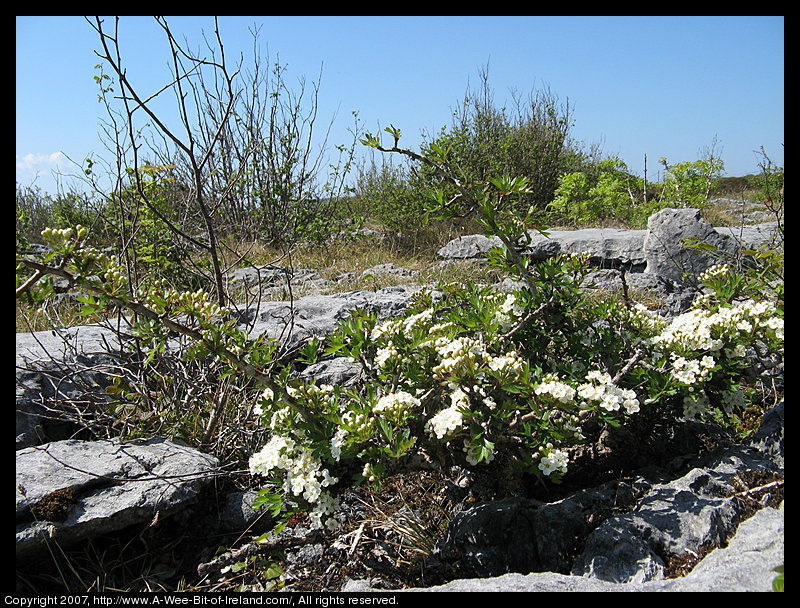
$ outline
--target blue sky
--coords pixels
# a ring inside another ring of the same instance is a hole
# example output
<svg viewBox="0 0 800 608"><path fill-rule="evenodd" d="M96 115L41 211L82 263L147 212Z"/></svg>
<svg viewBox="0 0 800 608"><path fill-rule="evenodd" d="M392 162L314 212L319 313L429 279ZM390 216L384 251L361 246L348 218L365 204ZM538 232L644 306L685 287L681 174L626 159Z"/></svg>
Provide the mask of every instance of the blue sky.
<svg viewBox="0 0 800 608"><path fill-rule="evenodd" d="M290 84L303 77L309 82L321 75L318 125L334 120L329 144L351 141L352 112L356 110L365 129L375 131L391 124L403 129L402 145L414 149L422 142L422 132L434 133L451 123L451 116L469 86L477 86L479 70L487 66L496 106L510 104L512 89L524 95L545 88L573 107L572 136L588 145L600 143L605 154L621 156L633 173L642 174L644 154L648 157L649 178L655 176L661 156L672 162L694 160L716 140L729 176L757 171L755 151L763 145L776 163L783 165L784 119L784 20L782 16L655 17L457 16L261 16L225 16L218 19L228 58L251 55L252 39L247 29L259 24L265 56L286 65ZM108 155L98 133L104 109L97 101L96 73L98 36L81 16L16 16L16 180L23 185L33 184L54 193L53 169L74 173L75 167L65 160ZM119 36L131 79L143 93L153 92L168 82L166 41L151 17L122 17ZM193 48L201 46L201 32L213 33L213 17L179 16L167 18L179 40L186 36Z"/></svg>

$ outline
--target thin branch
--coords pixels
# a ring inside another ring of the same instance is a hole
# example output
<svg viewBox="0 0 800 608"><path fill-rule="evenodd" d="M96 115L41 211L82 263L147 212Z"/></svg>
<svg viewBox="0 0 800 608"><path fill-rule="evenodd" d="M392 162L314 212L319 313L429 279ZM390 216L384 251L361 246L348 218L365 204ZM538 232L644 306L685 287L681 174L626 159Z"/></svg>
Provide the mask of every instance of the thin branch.
<svg viewBox="0 0 800 608"><path fill-rule="evenodd" d="M34 270L40 270L46 274L53 274L67 279L94 293L108 297L111 303L129 310L145 318L158 322L168 329L185 336L199 343L211 346L200 331L188 327L169 318L166 313L162 314L157 313L140 302L131 301L110 295L90 281L62 269L50 267L40 263L28 260L21 260L24 265ZM267 374L241 358L226 348L222 346L218 355L240 371L260 384L271 389L282 401L300 414L306 422L312 426L318 433L325 434L319 422L307 408L293 397Z"/></svg>

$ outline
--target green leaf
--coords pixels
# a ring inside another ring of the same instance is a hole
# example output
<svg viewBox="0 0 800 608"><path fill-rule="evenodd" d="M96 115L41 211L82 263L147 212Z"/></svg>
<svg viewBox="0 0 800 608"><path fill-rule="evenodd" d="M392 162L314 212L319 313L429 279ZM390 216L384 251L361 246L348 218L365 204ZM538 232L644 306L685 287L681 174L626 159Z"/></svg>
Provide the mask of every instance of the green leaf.
<svg viewBox="0 0 800 608"><path fill-rule="evenodd" d="M773 569L773 571L780 574L774 579L772 584L772 588L774 592L784 592L784 566L782 565Z"/></svg>

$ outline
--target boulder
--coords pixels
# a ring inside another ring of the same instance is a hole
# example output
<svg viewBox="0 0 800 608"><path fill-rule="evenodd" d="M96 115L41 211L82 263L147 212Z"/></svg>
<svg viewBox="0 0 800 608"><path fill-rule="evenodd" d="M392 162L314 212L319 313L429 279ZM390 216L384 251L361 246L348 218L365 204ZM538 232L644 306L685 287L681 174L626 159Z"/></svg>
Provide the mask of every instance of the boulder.
<svg viewBox="0 0 800 608"><path fill-rule="evenodd" d="M299 374L304 378L312 379L319 383L324 384L344 386L351 385L359 376L364 371L361 363L349 357L337 357L332 359L323 361L310 365Z"/></svg>
<svg viewBox="0 0 800 608"><path fill-rule="evenodd" d="M16 333L16 359L18 367L29 361L50 361L63 362L71 360L77 355L87 355L106 354L120 351L124 347L120 342L118 333L108 328L95 324L56 330L47 330L28 333Z"/></svg>
<svg viewBox="0 0 800 608"><path fill-rule="evenodd" d="M265 533L270 531L276 523L269 510L264 506L257 508L253 507L259 493L254 490L243 490L230 492L221 497L218 518L215 524L222 533L233 533L240 534L246 531L250 534L256 535Z"/></svg>
<svg viewBox="0 0 800 608"><path fill-rule="evenodd" d="M642 243L646 230L628 230L609 228L591 228L576 230L551 230L544 233L537 231L529 231L530 242L525 249L525 253L535 260L542 260L561 253L581 253L588 252L593 262L602 267L615 268L620 266L642 268L646 262L642 256ZM482 258L491 248L501 246L503 242L497 237L487 237L483 235L466 235L453 240L438 250L438 256L443 259L469 259Z"/></svg>
<svg viewBox="0 0 800 608"><path fill-rule="evenodd" d="M612 228L595 228L572 230L550 230L543 234L537 231L530 231L530 243L523 252L535 260L542 260L561 253L588 253L592 264L603 269L627 269L631 277L643 272L670 283L683 284L686 273L692 274L701 273L713 264L736 255L743 250L754 249L772 240L778 231L778 223L770 222L750 226L728 227L715 227L700 217L700 211L694 208L678 209L666 208L649 217L647 230L631 230ZM438 256L444 260L482 259L490 249L502 245L498 236L490 238L483 235L469 235L456 238L439 249ZM710 245L711 250L685 248L685 239L696 239Z"/></svg>
<svg viewBox="0 0 800 608"><path fill-rule="evenodd" d="M716 257L713 251L686 248L684 242L688 239L695 239L699 242L705 243L716 249L720 249L725 240L709 223L702 219L698 209L674 209L668 208L660 211L648 218L648 230L643 244L644 254L647 260L646 273L658 275L677 282L683 282L685 274L694 275L699 274L715 263Z"/></svg>
<svg viewBox="0 0 800 608"><path fill-rule="evenodd" d="M412 278L418 276L420 272L398 266L392 263L385 263L376 265L365 270L361 273L360 278L365 279L369 277L374 277L386 275L404 278Z"/></svg>
<svg viewBox="0 0 800 608"><path fill-rule="evenodd" d="M698 275L714 264L731 260L744 250L755 249L771 241L776 235L778 224L774 222L753 226L731 227L715 227L701 218L699 209L675 209L667 208L649 217L647 233L643 247L647 263L645 272L678 282L685 282L685 275ZM686 241L695 241L703 245L697 248L686 247Z"/></svg>
<svg viewBox="0 0 800 608"><path fill-rule="evenodd" d="M189 447L177 444L160 437L127 442L66 440L25 448L16 452L16 560L26 559L46 551L50 541L55 540L61 547L137 524L145 524L159 517L166 517L195 499L203 487L210 482L219 463L216 458Z"/></svg>
<svg viewBox="0 0 800 608"><path fill-rule="evenodd" d="M478 505L458 514L451 523L446 535L430 556L425 571L428 578L452 578L451 574L457 573L459 577L488 577L510 572L569 571L575 555L590 529L588 522L599 512L633 507L637 498L648 488L644 482L631 483L612 481L597 487L577 492L564 499L551 503L517 497L511 497Z"/></svg>
<svg viewBox="0 0 800 608"><path fill-rule="evenodd" d="M300 298L292 302L260 302L253 306L240 311L240 325L246 328L251 338L264 334L270 337L285 339L290 347L296 346L313 337L320 337L330 334L341 320L345 318L355 309L360 308L376 314L380 320L401 314L419 288L407 286L393 286L374 291L361 290L330 295L311 295Z"/></svg>
<svg viewBox="0 0 800 608"><path fill-rule="evenodd" d="M302 285L306 283L323 284L328 284L315 270L302 268L293 268L267 264L268 265L257 265L240 268L229 272L224 276L230 288L231 287L243 285L248 286L260 285L264 287L278 287L285 286L291 279L292 285Z"/></svg>
<svg viewBox="0 0 800 608"><path fill-rule="evenodd" d="M726 547L716 549L706 556L693 570L683 577L643 582L616 583L586 576L575 576L552 572L526 574L510 573L491 578L469 579L458 579L442 585L420 588L401 589L401 592L661 592L768 592L772 590L772 582L777 575L772 569L784 564L784 507L782 502L778 508L766 507L740 525L735 536ZM350 580L341 589L346 592L381 592L372 586L369 580Z"/></svg>
<svg viewBox="0 0 800 608"><path fill-rule="evenodd" d="M631 230L611 228L586 228L588 229L548 231L546 236L538 232L531 232L532 241L528 248L528 254L535 259L543 259L551 256L555 248L552 243L559 244L557 253L572 254L589 253L590 262L602 268L617 268L622 267L634 270L642 270L646 263L643 253L643 242L646 234L646 230Z"/></svg>
<svg viewBox="0 0 800 608"><path fill-rule="evenodd" d="M438 257L446 260L457 259L468 259L483 258L487 252L491 249L502 245L502 241L497 237L489 237L479 234L458 237L452 240L439 249L437 253Z"/></svg>

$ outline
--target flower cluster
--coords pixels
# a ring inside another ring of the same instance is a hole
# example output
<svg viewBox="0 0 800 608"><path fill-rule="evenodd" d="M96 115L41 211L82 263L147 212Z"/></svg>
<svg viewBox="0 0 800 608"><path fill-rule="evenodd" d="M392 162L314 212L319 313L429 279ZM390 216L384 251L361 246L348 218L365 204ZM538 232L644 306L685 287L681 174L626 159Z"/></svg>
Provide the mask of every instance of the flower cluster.
<svg viewBox="0 0 800 608"><path fill-rule="evenodd" d="M59 245L65 244L72 239L74 233L76 234L78 242L83 239L88 235L88 228L79 224L77 224L74 232L72 228L55 229L48 227L41 231L41 235L44 239Z"/></svg>
<svg viewBox="0 0 800 608"><path fill-rule="evenodd" d="M377 413L396 423L401 424L407 419L410 413L420 405L420 400L408 393L403 391L399 391L384 396L379 399L373 408L373 412Z"/></svg>
<svg viewBox="0 0 800 608"><path fill-rule="evenodd" d="M323 524L330 529L335 529L339 524L332 516L338 509L338 502L322 489L339 481L331 476L327 468L322 468L320 461L315 457L310 449L300 444L290 437L274 435L266 445L249 459L249 468L252 475L267 475L275 469L282 471L285 476L282 490L295 496L300 496L307 502L314 505L310 515L313 527L320 528Z"/></svg>
<svg viewBox="0 0 800 608"><path fill-rule="evenodd" d="M568 455L565 451L553 448L553 444L549 443L539 449L541 456L538 468L544 475L549 476L555 472L562 473L566 473L568 465Z"/></svg>
<svg viewBox="0 0 800 608"><path fill-rule="evenodd" d="M344 413L341 418L341 428L348 434L358 439L355 440L366 440L370 438L374 432L374 420L367 413L350 410Z"/></svg>
<svg viewBox="0 0 800 608"><path fill-rule="evenodd" d="M689 386L706 381L717 363L712 356L706 355L699 359L687 359L681 356L673 355L671 375L673 379L682 384Z"/></svg>
<svg viewBox="0 0 800 608"><path fill-rule="evenodd" d="M468 337L458 337L436 348L437 354L440 358L440 363L433 368L434 375L440 378L446 378L470 368L474 368L485 362L489 358L481 341Z"/></svg>
<svg viewBox="0 0 800 608"><path fill-rule="evenodd" d="M639 403L635 391L628 389L623 389L611 383L611 378L608 373L591 370L586 377L587 382L579 386L577 390L578 396L585 400L584 406L588 405L588 402L595 402L603 409L610 411L617 411L622 407L626 413L631 414L639 411Z"/></svg>
<svg viewBox="0 0 800 608"><path fill-rule="evenodd" d="M726 345L748 339L758 331L762 331L780 341L784 339L784 328L783 319L773 314L774 310L769 302L749 299L740 302L736 302L729 306L721 307L716 311L699 308L693 309L676 317L672 321L662 332L651 339L652 344L669 352L702 351L717 352Z"/></svg>
<svg viewBox="0 0 800 608"><path fill-rule="evenodd" d="M507 295L505 299L495 312L494 320L503 331L510 329L519 319L524 313L524 308L518 303L516 295L512 293Z"/></svg>
<svg viewBox="0 0 800 608"><path fill-rule="evenodd" d="M553 398L562 403L569 403L573 401L576 393L575 389L571 386L563 382L561 382L556 374L547 374L539 384L535 387L534 392L538 395L548 395Z"/></svg>
<svg viewBox="0 0 800 608"><path fill-rule="evenodd" d="M731 268L726 264L717 264L710 267L698 276L698 280L703 283L723 278L729 274Z"/></svg>
<svg viewBox="0 0 800 608"><path fill-rule="evenodd" d="M512 351L503 355L495 357L491 357L488 361L488 368L497 373L513 377L518 376L523 370L525 366L525 360L516 352Z"/></svg>
<svg viewBox="0 0 800 608"><path fill-rule="evenodd" d="M690 392L684 396L683 403L683 413L686 419L694 419L703 415L708 409L710 401L708 395L702 391L695 392Z"/></svg>
<svg viewBox="0 0 800 608"><path fill-rule="evenodd" d="M451 395L451 405L447 408L440 411L427 421L425 428L429 435L434 436L438 439L442 439L453 432L461 428L463 424L463 411L469 410L469 399L466 393L460 389L456 389Z"/></svg>

